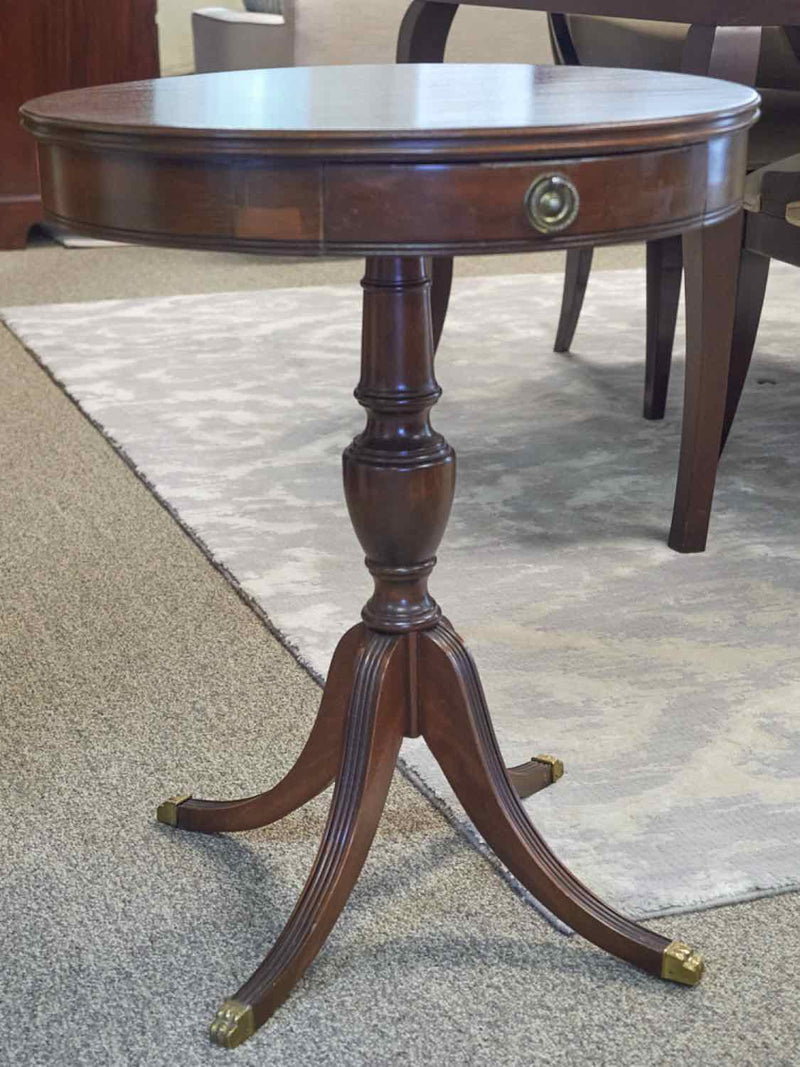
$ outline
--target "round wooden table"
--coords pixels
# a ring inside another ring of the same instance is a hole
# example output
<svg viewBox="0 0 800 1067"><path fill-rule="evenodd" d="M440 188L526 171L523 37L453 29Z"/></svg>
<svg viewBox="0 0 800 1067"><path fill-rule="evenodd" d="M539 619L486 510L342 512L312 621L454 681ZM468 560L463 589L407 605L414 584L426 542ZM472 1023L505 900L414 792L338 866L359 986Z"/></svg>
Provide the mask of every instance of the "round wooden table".
<svg viewBox="0 0 800 1067"><path fill-rule="evenodd" d="M685 442L716 465L735 287L747 130L757 116L758 96L741 86L680 75L573 68L412 65L233 72L141 82L61 93L26 104L22 120L38 141L44 203L50 218L82 233L161 245L307 255L340 253L366 256L361 377L355 395L366 411L366 429L344 450L344 495L375 586L358 623L342 638L334 655L316 724L294 768L273 790L233 802L173 797L158 808L159 820L182 829L208 832L244 830L273 823L336 781L327 827L311 874L285 930L254 974L220 1010L210 1028L213 1041L230 1048L242 1042L276 1010L319 950L351 892L375 834L403 737L424 737L478 830L516 877L550 910L593 943L657 976L692 985L702 975L702 958L685 944L649 931L618 914L578 881L540 838L519 799L553 777L546 759L526 780L504 768L475 663L427 588L449 515L455 484L455 453L429 420L440 393L433 371L434 337L429 274L430 256L564 248L686 233L689 352ZM708 500L706 471L682 469L673 530L689 531Z"/></svg>

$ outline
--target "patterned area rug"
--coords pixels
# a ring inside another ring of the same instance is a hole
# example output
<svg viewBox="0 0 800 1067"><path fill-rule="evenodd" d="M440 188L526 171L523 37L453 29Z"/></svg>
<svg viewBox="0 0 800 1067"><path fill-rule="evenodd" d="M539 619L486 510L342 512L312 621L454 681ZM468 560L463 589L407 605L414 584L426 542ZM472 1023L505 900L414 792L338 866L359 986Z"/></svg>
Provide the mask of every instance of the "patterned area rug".
<svg viewBox="0 0 800 1067"><path fill-rule="evenodd" d="M436 370L445 393L433 420L459 452L457 500L431 587L477 657L505 757L512 765L538 752L556 752L567 766L565 779L527 802L537 825L576 874L622 910L641 919L800 888L800 660L797 622L800 587L800 306L796 271L774 268L755 366L720 473L708 552L683 558L665 547L678 454L682 366L676 362L667 419L659 425L642 421L644 281L639 271L607 272L593 277L573 356L557 356L550 350L562 279L555 275L473 279L458 283ZM342 499L339 452L363 423L351 393L358 377L359 293L348 286L5 309L5 320L185 524L258 604L310 669L323 675L338 635L356 619L370 586ZM406 742L402 755L414 774L462 823L465 818L422 742Z"/></svg>

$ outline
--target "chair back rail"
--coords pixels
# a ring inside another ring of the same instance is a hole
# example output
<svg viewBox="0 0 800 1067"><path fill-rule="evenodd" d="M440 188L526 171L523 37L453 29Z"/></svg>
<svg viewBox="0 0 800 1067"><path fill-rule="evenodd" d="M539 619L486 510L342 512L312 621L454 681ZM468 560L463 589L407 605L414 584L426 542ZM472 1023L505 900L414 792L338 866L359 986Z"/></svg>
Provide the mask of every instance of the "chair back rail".
<svg viewBox="0 0 800 1067"><path fill-rule="evenodd" d="M568 0L569 13L577 15L595 15L613 17L725 26L769 25L800 26L800 3L795 0L694 0ZM449 6L475 6L537 11L551 13L553 8L552 0L465 0L433 0Z"/></svg>

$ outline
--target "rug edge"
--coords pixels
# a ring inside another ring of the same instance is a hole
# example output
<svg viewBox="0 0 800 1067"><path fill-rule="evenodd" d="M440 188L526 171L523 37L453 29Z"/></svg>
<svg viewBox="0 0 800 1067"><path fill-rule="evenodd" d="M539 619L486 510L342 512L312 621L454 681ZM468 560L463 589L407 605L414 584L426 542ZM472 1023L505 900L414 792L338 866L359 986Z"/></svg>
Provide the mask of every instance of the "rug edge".
<svg viewBox="0 0 800 1067"><path fill-rule="evenodd" d="M292 657L321 690L326 680L304 657L300 651L283 632L274 624L265 610L243 587L237 578L214 554L197 532L161 494L124 448L99 420L90 414L51 369L14 329L6 314L9 309L0 309L0 320L34 362L77 410L103 438L131 472L233 590L246 607L250 609L270 634ZM482 856L515 894L539 914L560 933L570 937L575 932L559 919L535 898L502 863L489 848L469 821L463 818L427 784L421 776L401 756L397 763L397 768L403 777L422 794L431 806L444 817L448 824Z"/></svg>

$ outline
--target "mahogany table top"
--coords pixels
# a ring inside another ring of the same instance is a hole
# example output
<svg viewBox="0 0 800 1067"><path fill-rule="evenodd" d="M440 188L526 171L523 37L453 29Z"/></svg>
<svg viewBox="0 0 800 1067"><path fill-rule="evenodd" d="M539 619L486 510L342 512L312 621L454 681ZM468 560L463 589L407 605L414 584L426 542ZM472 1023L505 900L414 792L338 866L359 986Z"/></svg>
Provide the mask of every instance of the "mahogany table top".
<svg viewBox="0 0 800 1067"><path fill-rule="evenodd" d="M306 155L317 158L372 157L451 159L469 151L483 155L530 156L557 146L570 155L597 148L619 151L694 142L750 124L757 95L748 87L704 78L660 72L503 64L315 67L225 72L128 83L70 91L32 100L22 108L23 122L41 140L53 139L86 145L93 139L107 145L111 136L141 151L163 151L168 141L177 152L208 151L211 139L215 154L240 151L243 146L284 156Z"/></svg>

